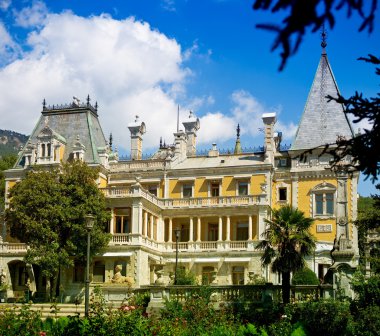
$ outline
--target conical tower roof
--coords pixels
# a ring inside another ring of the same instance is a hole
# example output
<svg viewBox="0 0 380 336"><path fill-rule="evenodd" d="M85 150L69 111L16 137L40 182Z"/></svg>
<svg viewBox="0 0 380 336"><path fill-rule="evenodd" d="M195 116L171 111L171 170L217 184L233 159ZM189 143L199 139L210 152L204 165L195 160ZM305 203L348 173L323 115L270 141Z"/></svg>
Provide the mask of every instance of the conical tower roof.
<svg viewBox="0 0 380 336"><path fill-rule="evenodd" d="M342 105L334 101L328 101L327 96L338 97L339 90L336 82L324 48L322 54L306 104L304 110L300 123L290 150L305 150L314 148L328 144L335 144L338 136L343 136L347 139L353 138L353 132Z"/></svg>

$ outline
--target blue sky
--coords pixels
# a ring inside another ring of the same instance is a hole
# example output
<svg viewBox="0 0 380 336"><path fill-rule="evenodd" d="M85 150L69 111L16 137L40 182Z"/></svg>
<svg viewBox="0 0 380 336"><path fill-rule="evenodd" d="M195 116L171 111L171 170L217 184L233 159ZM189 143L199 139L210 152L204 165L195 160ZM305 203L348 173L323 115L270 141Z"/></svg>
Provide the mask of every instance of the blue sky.
<svg viewBox="0 0 380 336"><path fill-rule="evenodd" d="M137 113L147 126L147 133L144 138L144 151L152 153L158 144L161 135L168 144L173 141L172 133L176 130L176 110L179 103L181 120L186 118L190 108L202 121L198 136L199 148L210 148L215 141L219 148L233 148L236 124L240 123L242 130L242 145L248 147L262 145L261 113L276 112L278 116L277 129L285 134L284 142L290 144L300 118L321 54L320 33L306 35L298 53L290 59L284 71L278 72L280 61L279 52L269 52L275 35L255 28L256 23L279 21L281 17L255 12L251 9L252 1L226 0L142 0L44 1L0 0L0 90L2 98L0 102L1 128L29 134L39 116L43 97L50 104L69 103L74 95L83 100L88 94L100 104L99 115L106 137L111 132L120 152L127 153L129 148L129 137L127 126ZM369 53L379 55L380 27L376 25L373 34L357 32L360 22L357 16L347 19L345 12L337 12L337 23L335 29L328 32L327 53L341 93L347 97L358 90L372 97L379 91L379 83L371 66L356 59ZM370 183L360 183L360 194L367 195L376 191Z"/></svg>

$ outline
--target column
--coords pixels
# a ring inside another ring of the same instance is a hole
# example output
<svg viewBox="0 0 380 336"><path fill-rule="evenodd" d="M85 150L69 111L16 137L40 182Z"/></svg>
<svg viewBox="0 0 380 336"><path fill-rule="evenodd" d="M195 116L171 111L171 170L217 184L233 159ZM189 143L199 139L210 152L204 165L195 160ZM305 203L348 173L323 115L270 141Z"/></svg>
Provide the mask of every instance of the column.
<svg viewBox="0 0 380 336"><path fill-rule="evenodd" d="M248 218L248 240L252 240L252 232L253 234L252 225L252 215L249 215Z"/></svg>
<svg viewBox="0 0 380 336"><path fill-rule="evenodd" d="M291 196L292 194L291 200L292 204L291 204L293 208L297 208L298 206L298 177L296 176L292 176L291 179Z"/></svg>
<svg viewBox="0 0 380 336"><path fill-rule="evenodd" d="M111 208L111 213L110 228L110 233L113 234L114 232L114 208Z"/></svg>
<svg viewBox="0 0 380 336"><path fill-rule="evenodd" d="M198 243L201 239L201 219L199 216L197 219L197 234L196 241L198 241Z"/></svg>
<svg viewBox="0 0 380 336"><path fill-rule="evenodd" d="M219 216L218 227L218 241L222 241L222 218L223 217Z"/></svg>
<svg viewBox="0 0 380 336"><path fill-rule="evenodd" d="M164 173L164 198L168 198L169 196L169 192L168 194L169 189L167 175L168 174Z"/></svg>
<svg viewBox="0 0 380 336"><path fill-rule="evenodd" d="M139 216L142 216L142 204L141 202L137 202L132 204L132 212L131 216L132 222L131 229L131 233L135 234L139 232L139 227L141 226L142 218Z"/></svg>
<svg viewBox="0 0 380 336"><path fill-rule="evenodd" d="M150 231L149 236L152 240L154 236L153 234L154 230L153 232L154 228L154 216L152 215L150 215Z"/></svg>
<svg viewBox="0 0 380 336"><path fill-rule="evenodd" d="M261 210L259 211L258 220L258 233L257 231L258 240L263 240L262 234L264 233L266 226L266 224L264 220L265 219L267 215L267 211L265 210Z"/></svg>
<svg viewBox="0 0 380 336"><path fill-rule="evenodd" d="M170 216L169 221L168 236L168 242L170 242L171 244L172 240L172 236L173 228L172 223L173 225L172 220L172 219Z"/></svg>
<svg viewBox="0 0 380 336"><path fill-rule="evenodd" d="M230 241L230 216L227 216L226 219L226 241Z"/></svg>
<svg viewBox="0 0 380 336"><path fill-rule="evenodd" d="M190 220L189 225L189 242L193 242L194 235L193 222L193 217L190 217L189 220Z"/></svg>
<svg viewBox="0 0 380 336"><path fill-rule="evenodd" d="M143 234L145 235L146 238L148 235L148 214L146 210L144 213L144 230Z"/></svg>
<svg viewBox="0 0 380 336"><path fill-rule="evenodd" d="M142 235L142 228L143 230L142 226L143 210L142 204L140 201L139 206L139 216L138 214L139 221L138 230L135 232L131 232L134 233L139 233L137 234Z"/></svg>

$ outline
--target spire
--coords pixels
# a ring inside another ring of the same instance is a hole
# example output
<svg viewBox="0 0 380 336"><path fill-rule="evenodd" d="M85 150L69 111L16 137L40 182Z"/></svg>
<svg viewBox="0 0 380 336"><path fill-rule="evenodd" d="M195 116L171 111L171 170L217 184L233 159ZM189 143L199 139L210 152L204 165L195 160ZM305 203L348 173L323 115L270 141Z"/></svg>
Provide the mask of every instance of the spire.
<svg viewBox="0 0 380 336"><path fill-rule="evenodd" d="M325 49L327 45L327 32L325 28L325 24L323 23L322 27L321 36L321 43L322 51L322 55L325 55L326 54L326 50Z"/></svg>
<svg viewBox="0 0 380 336"><path fill-rule="evenodd" d="M240 126L239 123L236 130L237 132L237 136L235 145L234 154L241 154L242 152L241 144L240 139Z"/></svg>
<svg viewBox="0 0 380 336"><path fill-rule="evenodd" d="M343 136L347 139L352 138L353 134L351 126L344 111L343 106L334 101L330 101L326 96L338 97L339 90L326 54L325 47L327 46L326 39L326 32L324 26L321 34L322 38L321 47L322 45L322 53L318 67L306 102L303 114L290 150L301 150L310 149L329 144L335 144L338 136Z"/></svg>
<svg viewBox="0 0 380 336"><path fill-rule="evenodd" d="M109 147L111 151L112 149L113 137L111 132L110 134L109 139Z"/></svg>

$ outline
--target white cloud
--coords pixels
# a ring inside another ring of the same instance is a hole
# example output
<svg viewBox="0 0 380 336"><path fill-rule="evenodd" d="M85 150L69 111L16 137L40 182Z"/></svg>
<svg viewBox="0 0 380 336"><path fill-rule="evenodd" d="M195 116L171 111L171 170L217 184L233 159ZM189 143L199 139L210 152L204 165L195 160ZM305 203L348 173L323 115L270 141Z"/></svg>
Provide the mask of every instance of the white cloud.
<svg viewBox="0 0 380 336"><path fill-rule="evenodd" d="M10 0L0 0L0 9L4 11L6 11L10 6L12 1Z"/></svg>
<svg viewBox="0 0 380 336"><path fill-rule="evenodd" d="M184 91L183 84L190 72L184 68L180 45L174 40L153 29L146 23L130 18L121 21L115 20L106 15L84 18L69 12L58 14L48 14L42 27L29 35L28 41L31 51L22 58L0 69L0 90L3 98L0 102L0 113L3 125L10 129L29 134L32 130L41 110L41 102L44 97L48 104L70 103L72 95L84 99L88 94L99 102L99 116L105 133L112 132L115 140L113 144L129 149L130 141L127 125L138 113L147 126L147 132L144 138L144 148L157 147L161 135L171 142L176 125L177 104L175 100L176 93Z"/></svg>
<svg viewBox="0 0 380 336"><path fill-rule="evenodd" d="M223 114L219 112L211 113L211 112L200 118L200 122L201 128L198 134L198 142L201 144L209 144L213 142L220 143L232 139L235 135L235 120L231 117Z"/></svg>
<svg viewBox="0 0 380 336"><path fill-rule="evenodd" d="M15 23L16 25L24 28L39 27L43 25L45 19L48 14L47 8L44 2L40 1L34 1L30 7L25 7L19 11L14 13L15 19Z"/></svg>
<svg viewBox="0 0 380 336"><path fill-rule="evenodd" d="M161 5L162 8L167 11L174 12L176 11L175 2L175 0L162 0Z"/></svg>
<svg viewBox="0 0 380 336"><path fill-rule="evenodd" d="M21 50L17 43L14 41L6 29L3 23L0 20L0 66L3 65L7 64L12 61L16 59L21 54Z"/></svg>

